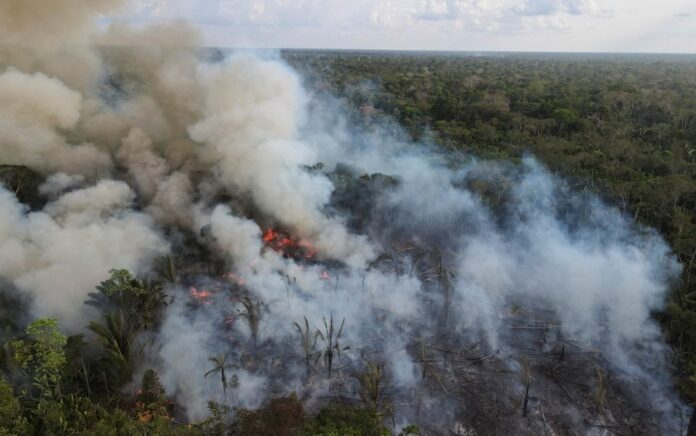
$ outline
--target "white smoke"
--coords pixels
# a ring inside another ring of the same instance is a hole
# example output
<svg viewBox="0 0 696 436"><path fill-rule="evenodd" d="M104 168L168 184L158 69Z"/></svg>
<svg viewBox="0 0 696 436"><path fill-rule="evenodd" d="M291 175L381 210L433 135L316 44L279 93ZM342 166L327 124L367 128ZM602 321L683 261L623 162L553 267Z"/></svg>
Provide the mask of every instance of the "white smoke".
<svg viewBox="0 0 696 436"><path fill-rule="evenodd" d="M317 163L317 153L311 145L296 138L303 118L305 98L295 75L279 62L265 61L249 55L234 56L223 66L213 66L201 72L206 88L204 119L190 128L191 138L207 145L202 151L201 160L216 165L224 182L242 193L249 193L261 210L304 237L313 239L324 254L332 258L342 259L352 266L361 266L374 255L374 250L363 237L349 234L339 220L328 218L322 213L322 208L328 205L333 187L327 178L309 173L301 167Z"/></svg>
<svg viewBox="0 0 696 436"><path fill-rule="evenodd" d="M43 172L60 171L88 174L100 171L110 165L110 157L90 144L69 145L59 131L74 128L79 119L82 99L81 95L65 86L60 80L48 77L41 73L25 74L10 68L0 76L0 151L3 157L3 163L16 164L24 164Z"/></svg>
<svg viewBox="0 0 696 436"><path fill-rule="evenodd" d="M124 268L142 272L148 261L156 256L167 252L168 244L156 231L150 217L127 209L136 195L122 182L106 180L94 186L70 192L48 204L43 212L27 212L9 191L0 188L0 257L3 261L0 267L0 276L33 297L36 316L59 316L66 327L74 331L83 329L87 323L83 317L86 307L83 303L96 285L108 277L110 268Z"/></svg>
<svg viewBox="0 0 696 436"><path fill-rule="evenodd" d="M94 39L97 27L95 19L103 14L117 11L126 4L128 0L68 0L57 2L50 0L34 0L30 2L19 0L4 0L0 5L0 68L13 67L27 73L41 72L65 82L68 86L81 92L91 89L96 85L102 64L95 50L90 43Z"/></svg>

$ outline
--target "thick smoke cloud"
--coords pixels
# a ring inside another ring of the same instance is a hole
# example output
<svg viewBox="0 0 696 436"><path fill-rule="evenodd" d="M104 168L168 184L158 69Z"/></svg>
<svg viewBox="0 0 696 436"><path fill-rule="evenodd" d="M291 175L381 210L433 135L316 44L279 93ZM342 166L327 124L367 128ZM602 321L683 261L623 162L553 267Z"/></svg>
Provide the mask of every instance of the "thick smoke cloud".
<svg viewBox="0 0 696 436"><path fill-rule="evenodd" d="M15 286L33 297L36 316L59 316L65 326L75 331L84 328L86 323L82 315L85 299L98 283L106 277L111 268L126 268L140 272L145 261L168 251L168 243L158 235L149 217L128 209L136 195L124 182L105 180L92 187L67 193L45 207L45 211L27 212L24 206L18 203L12 193L0 188L0 257L3 261L0 267L0 277L11 281Z"/></svg>
<svg viewBox="0 0 696 436"><path fill-rule="evenodd" d="M298 139L297 135L304 111L304 96L296 76L279 62L262 61L252 56L236 56L223 66L214 66L203 72L206 95L204 118L190 128L191 138L207 145L201 152L201 160L217 164L224 183L238 191L250 193L260 209L302 236L314 239L322 252L329 256L342 259L352 266L361 266L374 255L374 251L364 238L349 234L339 220L327 218L321 211L328 204L333 187L326 177L309 173L303 167L317 163L317 154L311 145Z"/></svg>
<svg viewBox="0 0 696 436"><path fill-rule="evenodd" d="M96 20L100 15L117 11L126 4L128 0L69 0L58 2L50 0L24 1L20 0L7 0L0 3L0 68L13 67L27 73L41 72L66 82L69 86L81 91L86 90L95 84L101 69L101 63L96 51L89 45L95 36Z"/></svg>
<svg viewBox="0 0 696 436"><path fill-rule="evenodd" d="M85 298L113 267L147 274L155 257L174 251L186 263L221 258L226 274L194 272L186 279L238 289L231 298L220 291L205 302L194 301L181 283L167 289L174 298L141 368L156 367L168 392L184 407L189 419L203 418L208 400L222 401L220 384L206 376L210 356L226 354L241 367L231 404L255 408L269 396L299 390L310 405L331 391L332 384L303 367L294 323L324 329L324 319L345 324L341 340L352 348L336 363L343 383L356 392L349 376L364 368L367 361L384 361L391 383L401 392L422 387L419 364L411 351L413 344L442 336L482 342L510 368L519 368L504 319L514 305L540 304L559 324L563 335L590 343L605 353L614 369L650 382L668 411L680 407L666 378L665 347L651 314L661 308L668 286L679 268L663 240L591 196L577 194L529 158L521 165L471 161L454 165L444 156L379 130L361 133L333 106L306 92L297 74L281 61L236 53L216 59L195 49L199 39L194 29L184 24L133 28L117 23L95 37L94 19L123 2L73 1L6 1L0 6L0 163L26 165L47 177L40 191L47 203L41 210L26 210L7 189L0 190L0 276L33 298L34 315L56 315L74 332L84 327ZM333 177L342 169L355 175L381 173L393 180L370 194L371 202L351 214L333 203L341 185ZM261 240L269 225L279 227L317 252L311 257L281 255ZM259 331L253 331L245 301L257 309ZM477 182L494 186L494 197L474 188ZM675 427L675 415L667 415L668 425Z"/></svg>
<svg viewBox="0 0 696 436"><path fill-rule="evenodd" d="M25 74L13 69L9 69L0 76L0 128L0 152L3 156L3 162L13 164L25 164L46 173L58 170L86 174L99 172L111 164L110 156L90 144L69 145L59 131L75 128L80 116L82 98L79 93L65 86L60 80L49 77L41 73Z"/></svg>

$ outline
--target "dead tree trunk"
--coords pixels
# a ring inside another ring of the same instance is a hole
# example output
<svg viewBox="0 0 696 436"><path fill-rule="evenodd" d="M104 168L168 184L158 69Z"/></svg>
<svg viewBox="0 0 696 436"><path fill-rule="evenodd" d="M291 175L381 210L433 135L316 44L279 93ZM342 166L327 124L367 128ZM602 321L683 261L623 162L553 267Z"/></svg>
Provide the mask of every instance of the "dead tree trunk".
<svg viewBox="0 0 696 436"><path fill-rule="evenodd" d="M530 385L528 382L525 387L525 395L523 405L523 417L527 417L527 413L529 396L529 391Z"/></svg>

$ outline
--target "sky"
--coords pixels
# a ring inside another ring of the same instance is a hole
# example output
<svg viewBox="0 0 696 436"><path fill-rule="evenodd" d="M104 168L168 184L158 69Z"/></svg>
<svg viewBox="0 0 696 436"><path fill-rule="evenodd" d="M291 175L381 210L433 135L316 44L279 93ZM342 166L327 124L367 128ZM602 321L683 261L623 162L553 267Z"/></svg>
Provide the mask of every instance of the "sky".
<svg viewBox="0 0 696 436"><path fill-rule="evenodd" d="M494 51L627 52L696 53L696 2L692 0L381 0L140 0L119 18L129 22L157 22L184 19L193 22L203 30L206 45L226 47L429 50Z"/></svg>

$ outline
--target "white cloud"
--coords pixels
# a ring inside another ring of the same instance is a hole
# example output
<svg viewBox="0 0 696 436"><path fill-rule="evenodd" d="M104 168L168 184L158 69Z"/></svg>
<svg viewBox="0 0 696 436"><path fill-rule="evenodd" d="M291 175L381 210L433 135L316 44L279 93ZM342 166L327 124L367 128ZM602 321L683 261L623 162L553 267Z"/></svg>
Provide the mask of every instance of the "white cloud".
<svg viewBox="0 0 696 436"><path fill-rule="evenodd" d="M522 4L512 9L522 15L536 16L539 15L544 16L549 15L564 14L577 15L596 14L600 11L594 0L525 0Z"/></svg>
<svg viewBox="0 0 696 436"><path fill-rule="evenodd" d="M567 12L574 15L595 14L599 13L599 9L598 6L594 0L565 0L564 2Z"/></svg>
<svg viewBox="0 0 696 436"><path fill-rule="evenodd" d="M408 2L390 1L385 1L378 4L372 11L371 20L374 25L378 26L383 26L387 28L399 28L407 26L412 26L414 23L414 14L416 11L412 5L407 5Z"/></svg>
<svg viewBox="0 0 696 436"><path fill-rule="evenodd" d="M690 0L665 0L661 2L636 2L631 0L316 0L140 0L130 19L134 21L185 19L197 22L203 29L208 43L212 45L273 47L401 49L563 51L667 51L671 52L696 51L696 30L689 19L696 11Z"/></svg>
<svg viewBox="0 0 696 436"><path fill-rule="evenodd" d="M252 25L262 25L296 27L321 25L331 2L323 2L319 0L300 0L296 1L278 0L228 0L219 2L218 10L221 17L230 19L234 23Z"/></svg>
<svg viewBox="0 0 696 436"><path fill-rule="evenodd" d="M440 0L427 0L422 2L421 3L421 9L418 14L418 18L424 20L450 20L456 18L456 10L454 1Z"/></svg>
<svg viewBox="0 0 696 436"><path fill-rule="evenodd" d="M521 15L537 16L538 15L552 15L561 12L561 2L557 0L527 0L520 5L515 7L513 10Z"/></svg>

